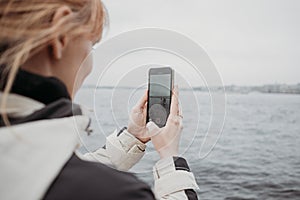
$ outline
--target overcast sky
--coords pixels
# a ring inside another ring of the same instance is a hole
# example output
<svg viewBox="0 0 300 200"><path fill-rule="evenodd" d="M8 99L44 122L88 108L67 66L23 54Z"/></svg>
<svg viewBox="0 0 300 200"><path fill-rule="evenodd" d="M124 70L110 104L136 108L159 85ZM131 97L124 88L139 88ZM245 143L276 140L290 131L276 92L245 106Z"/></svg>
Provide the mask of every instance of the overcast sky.
<svg viewBox="0 0 300 200"><path fill-rule="evenodd" d="M179 32L188 36L205 48L208 54L215 64L221 75L225 84L250 85L256 85L272 83L287 83L291 84L300 82L299 78L300 70L300 0L294 0L182 0L104 0L110 16L110 29L105 39L109 38L122 32L138 28L149 27L157 27L170 29Z"/></svg>

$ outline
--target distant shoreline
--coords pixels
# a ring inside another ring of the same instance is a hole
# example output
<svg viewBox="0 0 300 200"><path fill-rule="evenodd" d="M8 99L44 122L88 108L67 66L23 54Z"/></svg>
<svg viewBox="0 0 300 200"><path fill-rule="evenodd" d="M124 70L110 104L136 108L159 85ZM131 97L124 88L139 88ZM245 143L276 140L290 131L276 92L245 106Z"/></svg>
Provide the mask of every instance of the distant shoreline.
<svg viewBox="0 0 300 200"><path fill-rule="evenodd" d="M300 93L300 83L292 85L284 84L273 84L257 86L245 86L229 85L222 87L211 87L210 90L216 92L225 90L226 93L233 93L244 94L253 93L258 92L256 93L273 94L295 94L299 95ZM180 88L180 90L189 91L197 91L208 92L208 88L207 87L199 86L201 87L185 88ZM97 89L113 89L116 87L112 86L103 86L97 87L94 85L83 85L82 89L92 89L90 88ZM116 88L121 89L136 89L136 88L128 86L119 86ZM141 89L146 89L144 88L138 88L138 90Z"/></svg>

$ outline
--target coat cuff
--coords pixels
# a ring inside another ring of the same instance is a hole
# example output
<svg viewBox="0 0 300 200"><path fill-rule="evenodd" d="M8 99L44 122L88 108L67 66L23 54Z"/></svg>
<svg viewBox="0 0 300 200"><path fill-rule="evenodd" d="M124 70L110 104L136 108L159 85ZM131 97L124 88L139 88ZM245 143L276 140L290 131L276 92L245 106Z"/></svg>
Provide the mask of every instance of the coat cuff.
<svg viewBox="0 0 300 200"><path fill-rule="evenodd" d="M190 172L190 169L185 159L181 157L168 157L158 161L153 168L154 180L155 180L154 185L154 190L157 197L159 199L169 194L180 191L190 189L198 189L198 186L195 180L194 174Z"/></svg>
<svg viewBox="0 0 300 200"><path fill-rule="evenodd" d="M123 145L125 151L129 151L130 149L135 148L134 151L135 152L140 153L144 152L146 148L146 144L145 144L138 139L130 133L126 130L128 129L124 129L121 134L118 135L117 137L118 137L120 141Z"/></svg>
<svg viewBox="0 0 300 200"><path fill-rule="evenodd" d="M135 164L143 157L146 146L146 145L132 135L126 130L124 130L118 137L116 129L115 132L109 136L107 138L106 147L105 147L108 154L112 163L117 169L122 170L128 170Z"/></svg>

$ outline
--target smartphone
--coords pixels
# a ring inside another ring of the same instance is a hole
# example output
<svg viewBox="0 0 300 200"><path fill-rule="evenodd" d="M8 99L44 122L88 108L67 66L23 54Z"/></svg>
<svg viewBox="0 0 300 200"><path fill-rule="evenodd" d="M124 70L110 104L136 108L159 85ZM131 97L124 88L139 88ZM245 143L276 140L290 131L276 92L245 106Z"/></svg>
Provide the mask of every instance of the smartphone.
<svg viewBox="0 0 300 200"><path fill-rule="evenodd" d="M147 116L147 122L152 121L159 127L165 126L168 117L170 112L171 99L172 95L172 90L174 83L174 70L169 67L163 67L161 68L150 68L148 75L148 93Z"/></svg>

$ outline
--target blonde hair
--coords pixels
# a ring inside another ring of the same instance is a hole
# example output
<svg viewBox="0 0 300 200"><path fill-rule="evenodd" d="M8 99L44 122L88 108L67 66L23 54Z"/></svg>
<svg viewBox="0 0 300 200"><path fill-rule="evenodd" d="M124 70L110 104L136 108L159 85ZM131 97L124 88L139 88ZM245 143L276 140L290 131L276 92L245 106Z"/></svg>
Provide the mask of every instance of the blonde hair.
<svg viewBox="0 0 300 200"><path fill-rule="evenodd" d="M5 124L9 126L9 121L5 111L7 101L7 97L11 89L19 68L31 56L47 47L52 40L59 35L67 34L73 37L79 36L83 34L88 34L100 41L102 35L103 27L105 23L105 10L103 5L100 0L0 0L0 25L1 29L0 34L0 57L1 79L2 79L1 88L4 88L0 108L3 112L2 117ZM54 25L51 21L53 16L57 9L63 6L68 6L73 12L73 14L63 18L59 22Z"/></svg>

